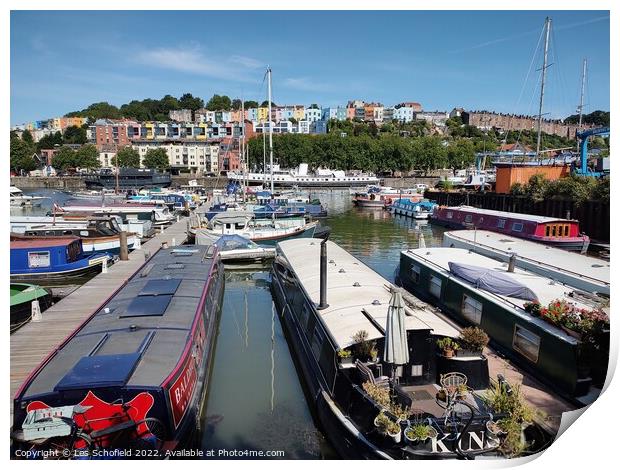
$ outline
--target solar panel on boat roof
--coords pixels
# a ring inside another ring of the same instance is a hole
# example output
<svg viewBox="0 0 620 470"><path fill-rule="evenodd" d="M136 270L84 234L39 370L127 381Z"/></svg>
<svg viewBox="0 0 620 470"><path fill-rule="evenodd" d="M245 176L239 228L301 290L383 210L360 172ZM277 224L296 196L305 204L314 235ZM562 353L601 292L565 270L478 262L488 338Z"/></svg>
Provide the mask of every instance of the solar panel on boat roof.
<svg viewBox="0 0 620 470"><path fill-rule="evenodd" d="M181 283L181 279L152 279L147 282L138 295L141 296L148 296L171 295L175 293Z"/></svg>
<svg viewBox="0 0 620 470"><path fill-rule="evenodd" d="M54 388L55 391L59 391L77 389L81 389L87 387L101 387L124 386L140 358L140 352L133 353L95 356L86 356L81 358L77 363L58 383Z"/></svg>
<svg viewBox="0 0 620 470"><path fill-rule="evenodd" d="M163 295L142 295L135 297L127 307L126 311L120 314L119 318L137 317L146 316L162 316L165 312L173 296L165 294Z"/></svg>

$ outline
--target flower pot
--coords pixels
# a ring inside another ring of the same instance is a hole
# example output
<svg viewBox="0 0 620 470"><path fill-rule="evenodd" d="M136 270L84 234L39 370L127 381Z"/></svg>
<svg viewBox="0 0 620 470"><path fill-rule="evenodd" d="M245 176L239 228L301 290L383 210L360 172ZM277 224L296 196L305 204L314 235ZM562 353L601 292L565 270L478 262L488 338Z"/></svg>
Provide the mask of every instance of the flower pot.
<svg viewBox="0 0 620 470"><path fill-rule="evenodd" d="M407 430L408 432L411 428L408 425L404 432L405 440L409 445L413 446L417 446L428 442L433 439L437 438L438 434L435 428L431 427L430 428L428 436L424 439L409 439Z"/></svg>
<svg viewBox="0 0 620 470"><path fill-rule="evenodd" d="M580 340L582 339L582 335L579 333L566 327L563 325L561 325L562 330L568 334L568 335L577 339Z"/></svg>
<svg viewBox="0 0 620 470"><path fill-rule="evenodd" d="M444 350L443 352L444 356L448 358L452 358L454 355L454 350L450 349L448 350Z"/></svg>
<svg viewBox="0 0 620 470"><path fill-rule="evenodd" d="M399 430L397 433L393 434L388 431L388 436L389 436L393 439L396 444L400 443L402 438L402 430Z"/></svg>
<svg viewBox="0 0 620 470"><path fill-rule="evenodd" d="M340 363L343 364L353 364L353 357L341 357L340 359Z"/></svg>

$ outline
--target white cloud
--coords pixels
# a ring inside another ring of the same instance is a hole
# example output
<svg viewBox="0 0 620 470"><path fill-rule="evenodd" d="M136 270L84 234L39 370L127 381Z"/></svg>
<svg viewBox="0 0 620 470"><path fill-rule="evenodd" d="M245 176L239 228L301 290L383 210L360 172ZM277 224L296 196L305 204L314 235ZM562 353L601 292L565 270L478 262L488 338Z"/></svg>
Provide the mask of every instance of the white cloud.
<svg viewBox="0 0 620 470"><path fill-rule="evenodd" d="M262 62L256 59L244 56L234 55L230 57L229 61L233 63L241 65L248 68L261 68L265 66Z"/></svg>
<svg viewBox="0 0 620 470"><path fill-rule="evenodd" d="M208 58L198 47L164 47L147 50L138 53L136 57L137 61L143 64L171 70L222 79L243 82L253 82L237 67L227 65L225 60ZM253 59L245 58L248 62Z"/></svg>
<svg viewBox="0 0 620 470"><path fill-rule="evenodd" d="M283 85L288 88L290 88L305 91L327 91L327 85L317 82L312 79L308 77L302 77L294 78L290 77L292 78L287 78L283 81Z"/></svg>

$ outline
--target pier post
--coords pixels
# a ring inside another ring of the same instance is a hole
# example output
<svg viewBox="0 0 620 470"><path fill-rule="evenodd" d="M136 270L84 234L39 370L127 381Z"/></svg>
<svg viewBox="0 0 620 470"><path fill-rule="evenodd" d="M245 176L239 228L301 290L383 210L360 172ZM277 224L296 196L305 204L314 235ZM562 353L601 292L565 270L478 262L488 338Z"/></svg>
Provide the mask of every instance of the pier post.
<svg viewBox="0 0 620 470"><path fill-rule="evenodd" d="M31 321L34 322L39 322L43 319L42 318L39 301L34 299L31 303Z"/></svg>
<svg viewBox="0 0 620 470"><path fill-rule="evenodd" d="M326 245L327 241L327 237L321 242L320 253L320 302L316 310L321 310L330 306L327 303L327 247Z"/></svg>
<svg viewBox="0 0 620 470"><path fill-rule="evenodd" d="M102 266L102 273L107 273L108 271L108 260L106 257L103 261Z"/></svg>
<svg viewBox="0 0 620 470"><path fill-rule="evenodd" d="M127 261L128 259L128 253L127 232L125 231L121 231L120 234L120 248L119 257L121 261Z"/></svg>

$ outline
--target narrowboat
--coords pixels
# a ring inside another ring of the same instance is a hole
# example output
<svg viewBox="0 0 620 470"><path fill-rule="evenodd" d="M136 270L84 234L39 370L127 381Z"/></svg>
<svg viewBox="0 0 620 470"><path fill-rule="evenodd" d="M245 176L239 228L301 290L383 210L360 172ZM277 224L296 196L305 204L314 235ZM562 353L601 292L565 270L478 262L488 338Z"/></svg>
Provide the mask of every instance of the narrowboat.
<svg viewBox="0 0 620 470"><path fill-rule="evenodd" d="M11 240L24 240L41 238L74 236L79 237L82 241L82 245L84 253L101 253L120 254L120 235L121 229L116 220L108 218L91 218L85 226L79 227L58 226L54 224L33 224L21 234L11 232ZM139 240L135 233L127 233L127 244L129 251L139 246Z"/></svg>
<svg viewBox="0 0 620 470"><path fill-rule="evenodd" d="M414 202L409 199L396 199L388 208L391 213L420 220L428 219L430 215L438 205L431 201L424 199L418 202Z"/></svg>
<svg viewBox="0 0 620 470"><path fill-rule="evenodd" d="M514 253L516 266L550 278L588 292L610 296L610 264L608 260L599 259L526 240L484 230L460 230L443 233L443 246L468 249L489 257L507 262Z"/></svg>
<svg viewBox="0 0 620 470"><path fill-rule="evenodd" d="M572 251L586 252L590 241L588 236L580 232L578 221L551 217L482 209L469 206L459 206L451 207L441 206L436 208L430 218L431 222L453 228L473 228L492 231L516 237L523 238Z"/></svg>
<svg viewBox="0 0 620 470"><path fill-rule="evenodd" d="M50 291L37 285L21 283L10 283L10 332L12 333L30 320L32 313L32 301L39 301L39 309L42 312L52 305L52 297Z"/></svg>
<svg viewBox="0 0 620 470"><path fill-rule="evenodd" d="M19 281L34 282L46 286L54 286L70 284L75 284L101 272L104 262L111 264L114 260L110 254L104 253L85 254L82 248L82 242L80 238L74 237L53 237L10 241L10 273L11 281Z"/></svg>
<svg viewBox="0 0 620 470"><path fill-rule="evenodd" d="M396 367L386 361L384 347L387 340L389 310L400 290L335 243L316 239L298 239L278 242L272 270L271 289L284 331L311 410L320 427L341 457L359 459L421 459L474 458L479 455L497 456L500 439L485 432L492 413L477 394L489 386L487 358L482 353L466 358L447 358L439 354L436 339L457 338L459 331L428 305L416 299L404 306L403 346L408 352L408 359ZM440 390L452 394L454 389L441 387L455 377L465 378L472 392L458 401L459 405L442 407ZM428 439L417 441L407 439L407 428L421 424L430 426ZM380 415L394 420L389 436L380 431ZM400 417L395 417L390 410L399 409ZM380 400L380 393L390 393ZM494 413L495 420L503 415Z"/></svg>
<svg viewBox="0 0 620 470"><path fill-rule="evenodd" d="M501 262L466 249L438 247L413 249L401 252L398 281L412 294L439 307L461 324L479 326L490 336L492 345L515 363L560 394L583 406L582 397L597 395L601 391L593 389L602 385L605 377L608 357L609 325L602 322L598 331L582 332L582 318L596 323L607 315L601 312L605 304L602 298L575 289L547 277L515 267L514 261ZM573 325L561 322L570 318Z"/></svg>
<svg viewBox="0 0 620 470"><path fill-rule="evenodd" d="M30 449L48 448L80 450L86 459L90 451L104 449L112 450L139 449L151 451L138 454L138 458L166 457L166 451L177 448L197 426L197 421L210 376L224 284L224 272L216 250L205 247L185 246L181 248L161 249L44 360L23 383L15 395L12 435L14 445ZM52 427L57 416L64 417L59 426ZM70 440L67 435L72 429L78 430ZM70 430L63 433L62 424Z"/></svg>
<svg viewBox="0 0 620 470"><path fill-rule="evenodd" d="M290 238L310 238L314 236L318 228L319 222L306 222L304 218L299 219L289 218L272 220L266 219L255 219L253 214L232 211L234 212L225 212L217 215L205 224L201 224L190 229L194 233L197 245L211 245L223 235L239 235L261 245L273 246L276 242Z"/></svg>

